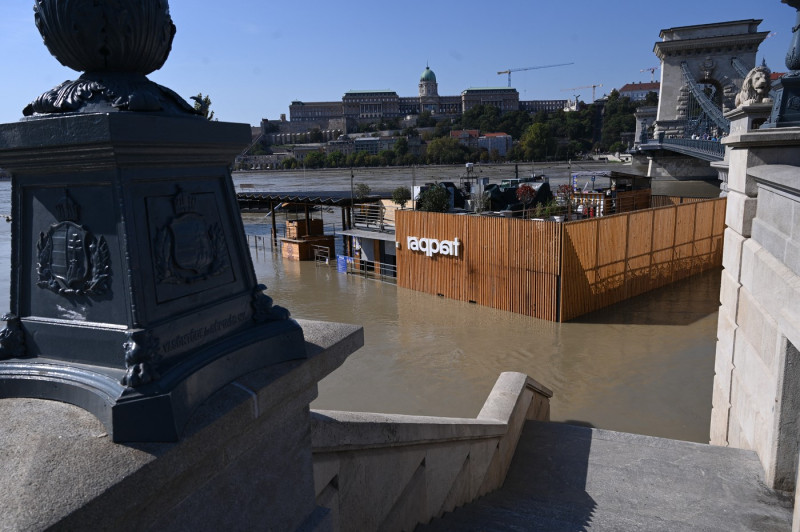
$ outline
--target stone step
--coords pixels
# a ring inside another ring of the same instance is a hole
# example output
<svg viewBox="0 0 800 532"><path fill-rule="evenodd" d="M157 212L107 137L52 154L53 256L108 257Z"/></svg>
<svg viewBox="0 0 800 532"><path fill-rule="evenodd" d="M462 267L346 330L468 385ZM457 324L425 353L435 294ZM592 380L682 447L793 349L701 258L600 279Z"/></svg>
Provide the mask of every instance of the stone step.
<svg viewBox="0 0 800 532"><path fill-rule="evenodd" d="M525 427L505 483L502 488L427 525L418 527L418 531L480 530L568 531L583 530L646 531L790 531L793 496L766 488L761 467L754 452L555 423L528 421Z"/></svg>

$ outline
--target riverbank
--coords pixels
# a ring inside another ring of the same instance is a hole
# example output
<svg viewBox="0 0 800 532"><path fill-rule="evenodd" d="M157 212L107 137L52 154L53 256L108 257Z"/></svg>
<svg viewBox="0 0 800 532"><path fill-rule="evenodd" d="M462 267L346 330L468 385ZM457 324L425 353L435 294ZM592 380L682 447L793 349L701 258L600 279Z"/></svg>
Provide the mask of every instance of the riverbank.
<svg viewBox="0 0 800 532"><path fill-rule="evenodd" d="M234 172L233 179L238 191L266 190L279 192L336 191L349 191L351 184L351 168L335 168L334 169L296 170L279 170ZM368 184L374 193L389 193L398 186L404 185L409 187L435 181L449 181L458 184L460 179L468 176L464 165L424 165L426 166L407 167L353 168L353 182ZM498 183L503 179L510 179L516 176L527 177L534 173L547 175L550 179L552 188L571 181L571 173L610 170L625 172L630 169L630 165L619 163L587 161L576 162L540 163L506 163L475 165L470 177L481 177L488 178L490 183ZM607 182L600 180L597 186L606 186Z"/></svg>

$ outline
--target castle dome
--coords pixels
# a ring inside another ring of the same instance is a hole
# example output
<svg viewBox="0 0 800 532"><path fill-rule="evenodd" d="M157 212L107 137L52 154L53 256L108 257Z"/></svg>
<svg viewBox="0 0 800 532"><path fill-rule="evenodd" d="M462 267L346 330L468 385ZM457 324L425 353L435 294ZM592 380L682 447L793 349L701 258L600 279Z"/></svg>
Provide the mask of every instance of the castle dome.
<svg viewBox="0 0 800 532"><path fill-rule="evenodd" d="M422 74L420 78L420 82L436 82L436 77L433 71L427 66L426 67Z"/></svg>

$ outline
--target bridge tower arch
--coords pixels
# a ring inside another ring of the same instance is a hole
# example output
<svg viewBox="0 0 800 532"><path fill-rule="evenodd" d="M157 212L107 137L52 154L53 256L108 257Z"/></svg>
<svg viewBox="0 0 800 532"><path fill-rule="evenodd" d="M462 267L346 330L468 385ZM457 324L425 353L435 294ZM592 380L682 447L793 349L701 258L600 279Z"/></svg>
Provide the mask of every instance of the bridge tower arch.
<svg viewBox="0 0 800 532"><path fill-rule="evenodd" d="M730 132L730 122L724 114L735 109L735 99L748 72L755 66L758 48L769 33L757 29L762 20L748 19L735 21L668 28L660 31L661 41L655 43L654 52L661 61L661 78L659 100L654 126L654 142L640 142L634 160L639 167L647 167L647 176L651 178L651 187L654 194L706 197L719 196L721 173L712 163L721 161L720 145L712 141Z"/></svg>
<svg viewBox="0 0 800 532"><path fill-rule="evenodd" d="M761 20L750 19L735 21L669 28L660 31L661 41L654 44L654 52L661 61L661 79L659 103L655 127L656 134L663 132L665 136L686 137L695 135L728 133L729 124L722 114L735 108L735 98L748 71L755 66L758 47L769 33L757 31Z"/></svg>

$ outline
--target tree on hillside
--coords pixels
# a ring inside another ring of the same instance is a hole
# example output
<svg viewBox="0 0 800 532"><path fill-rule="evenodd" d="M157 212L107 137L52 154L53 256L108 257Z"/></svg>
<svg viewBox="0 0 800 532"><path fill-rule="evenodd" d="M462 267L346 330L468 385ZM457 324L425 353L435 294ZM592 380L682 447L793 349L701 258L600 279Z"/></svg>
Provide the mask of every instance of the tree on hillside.
<svg viewBox="0 0 800 532"><path fill-rule="evenodd" d="M545 122L537 122L528 127L520 141L520 146L522 150L522 154L525 160L544 160L548 154L554 154L555 150L555 139L552 134L550 125Z"/></svg>
<svg viewBox="0 0 800 532"><path fill-rule="evenodd" d="M601 142L602 147L607 149L621 140L620 134L635 131L636 125L634 114L637 106L631 102L629 97L621 97L619 92L615 89L609 94L608 99L605 105L602 129Z"/></svg>
<svg viewBox="0 0 800 532"><path fill-rule="evenodd" d="M325 166L326 156L321 152L310 152L304 157L303 162L303 166L306 168L321 168Z"/></svg>
<svg viewBox="0 0 800 532"><path fill-rule="evenodd" d="M376 157L376 166L386 166L393 165L397 153L393 150L381 150Z"/></svg>
<svg viewBox="0 0 800 532"><path fill-rule="evenodd" d="M256 142L250 146L247 151L246 154L250 156L267 155L272 152L264 146L261 142Z"/></svg>
<svg viewBox="0 0 800 532"><path fill-rule="evenodd" d="M342 152L337 150L327 155L325 166L331 168L336 168L344 166L346 160L346 156Z"/></svg>
<svg viewBox="0 0 800 532"><path fill-rule="evenodd" d="M496 132L502 132L506 133L516 140L520 139L527 128L532 122L531 115L526 111L522 110L520 111L513 111L503 115L496 127Z"/></svg>
<svg viewBox="0 0 800 532"><path fill-rule="evenodd" d="M315 143L321 143L324 139L322 131L318 128L313 128L309 133L308 137L310 142Z"/></svg>
<svg viewBox="0 0 800 532"><path fill-rule="evenodd" d="M417 128L434 127L436 124L436 120L432 117L432 113L429 111L423 111L417 118Z"/></svg>
<svg viewBox="0 0 800 532"><path fill-rule="evenodd" d="M401 157L407 154L409 148L408 141L405 137L401 137L396 140L394 147L394 151L397 156Z"/></svg>
<svg viewBox="0 0 800 532"><path fill-rule="evenodd" d="M436 123L433 136L437 138L448 136L452 128L451 125L451 121L448 119L444 119Z"/></svg>
<svg viewBox="0 0 800 532"><path fill-rule="evenodd" d="M483 132L494 132L498 131L497 127L500 120L500 112L496 106L481 104L473 107L466 111L462 116L459 122L461 129L477 129Z"/></svg>
<svg viewBox="0 0 800 532"><path fill-rule="evenodd" d="M353 154L354 160L352 165L349 161L349 155L348 158L348 164L352 166L364 167L368 165L368 161L369 155L366 151L360 151Z"/></svg>
<svg viewBox="0 0 800 532"><path fill-rule="evenodd" d="M638 102L638 107L657 106L659 100L658 93L654 91L649 91L643 101Z"/></svg>
<svg viewBox="0 0 800 532"><path fill-rule="evenodd" d="M466 150L464 146L461 145L457 139L449 137L442 137L430 141L427 146L427 159L429 164L454 164L464 162Z"/></svg>

